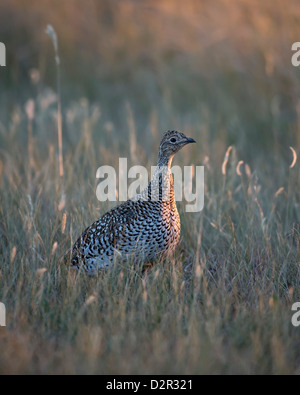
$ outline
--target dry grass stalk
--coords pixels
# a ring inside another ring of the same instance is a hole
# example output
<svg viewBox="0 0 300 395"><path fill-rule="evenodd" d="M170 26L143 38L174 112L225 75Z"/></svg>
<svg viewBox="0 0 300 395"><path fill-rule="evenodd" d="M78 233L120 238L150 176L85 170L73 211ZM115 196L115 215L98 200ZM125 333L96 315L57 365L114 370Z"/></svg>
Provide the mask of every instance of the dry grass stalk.
<svg viewBox="0 0 300 395"><path fill-rule="evenodd" d="M58 99L57 103L58 107L58 119L57 117L58 125L58 138L59 158L59 174L62 180L64 176L63 154L62 127L62 119L61 96L61 92L60 69L60 60L58 48L58 44L57 35L54 29L51 25L48 25L46 32L51 39L54 47L55 52L55 56L57 71L57 91Z"/></svg>
<svg viewBox="0 0 300 395"><path fill-rule="evenodd" d="M295 149L292 147L290 147L290 149L292 152L293 156L293 160L290 166L290 169L292 169L295 165L297 161L297 155Z"/></svg>
<svg viewBox="0 0 300 395"><path fill-rule="evenodd" d="M30 189L31 189L32 177L32 170L35 168L34 155L33 128L33 123L35 112L35 105L34 100L30 99L26 102L25 109L25 111L27 116L28 122L27 131L28 129L28 156L29 160L28 179L28 184Z"/></svg>
<svg viewBox="0 0 300 395"><path fill-rule="evenodd" d="M130 103L126 103L126 105L128 116L128 122L130 137L129 146L130 144L130 150L131 160L134 162L132 163L137 163L137 145L136 132L133 114L132 109Z"/></svg>
<svg viewBox="0 0 300 395"><path fill-rule="evenodd" d="M16 246L14 246L11 252L10 261L11 265L14 261L16 256L17 250Z"/></svg>
<svg viewBox="0 0 300 395"><path fill-rule="evenodd" d="M280 195L284 192L284 187L282 187L278 189L275 194L275 197L278 197Z"/></svg>
<svg viewBox="0 0 300 395"><path fill-rule="evenodd" d="M244 161L239 161L239 162L236 169L237 175L241 177L242 175L241 171L241 167L244 163Z"/></svg>
<svg viewBox="0 0 300 395"><path fill-rule="evenodd" d="M61 229L62 234L64 234L66 226L67 216L66 212L65 214L64 212L62 220Z"/></svg>
<svg viewBox="0 0 300 395"><path fill-rule="evenodd" d="M230 152L231 152L233 147L231 146L229 146L226 152L222 166L222 174L225 175L226 175L227 171L227 165L229 160Z"/></svg>
<svg viewBox="0 0 300 395"><path fill-rule="evenodd" d="M37 269L36 274L38 277L42 277L44 273L45 274L47 271L47 269L45 268L39 268L41 269Z"/></svg>

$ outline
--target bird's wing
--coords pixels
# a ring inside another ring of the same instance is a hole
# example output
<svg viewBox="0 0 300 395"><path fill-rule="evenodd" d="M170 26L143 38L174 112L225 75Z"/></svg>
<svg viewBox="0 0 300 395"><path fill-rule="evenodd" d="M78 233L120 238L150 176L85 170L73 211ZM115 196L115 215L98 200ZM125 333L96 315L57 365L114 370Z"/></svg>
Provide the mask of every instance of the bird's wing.
<svg viewBox="0 0 300 395"><path fill-rule="evenodd" d="M126 228L135 221L137 215L137 211L136 209L139 202L128 201L114 208L102 216L85 230L74 245L72 252L72 264L76 266L78 265L79 260L84 260L84 257L88 256L90 258L96 257L102 254L108 253L123 243L125 236Z"/></svg>

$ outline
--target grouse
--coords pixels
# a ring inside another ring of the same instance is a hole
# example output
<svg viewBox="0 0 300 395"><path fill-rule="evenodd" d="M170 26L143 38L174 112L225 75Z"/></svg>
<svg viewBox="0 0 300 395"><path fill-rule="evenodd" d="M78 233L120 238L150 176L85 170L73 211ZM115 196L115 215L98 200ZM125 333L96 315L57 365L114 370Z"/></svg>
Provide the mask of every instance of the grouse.
<svg viewBox="0 0 300 395"><path fill-rule="evenodd" d="M137 262L149 263L160 257L165 257L174 251L179 241L180 235L180 219L175 199L173 176L171 172L171 165L174 155L182 148L190 143L195 143L195 140L177 131L167 131L160 144L157 167L152 179L147 188L137 195L106 213L84 231L74 245L71 254L71 266L80 270L83 269L92 275L97 273L100 269L104 269L112 265L116 257L126 260L130 258Z"/></svg>

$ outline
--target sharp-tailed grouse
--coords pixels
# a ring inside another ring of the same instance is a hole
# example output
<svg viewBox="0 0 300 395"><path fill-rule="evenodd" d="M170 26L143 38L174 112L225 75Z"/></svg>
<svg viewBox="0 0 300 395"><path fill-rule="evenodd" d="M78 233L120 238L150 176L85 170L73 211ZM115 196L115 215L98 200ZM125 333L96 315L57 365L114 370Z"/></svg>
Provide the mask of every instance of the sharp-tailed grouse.
<svg viewBox="0 0 300 395"><path fill-rule="evenodd" d="M178 243L180 235L180 219L175 200L173 178L171 171L171 165L174 155L187 144L196 142L192 138L188 138L182 133L175 131L168 131L164 136L160 144L157 168L152 180L146 189L134 197L106 213L84 231L73 247L71 262L73 267L85 269L90 274L94 274L99 270L109 266L113 263L116 256L126 259L130 258L136 261L148 263L159 257L165 257L173 251Z"/></svg>

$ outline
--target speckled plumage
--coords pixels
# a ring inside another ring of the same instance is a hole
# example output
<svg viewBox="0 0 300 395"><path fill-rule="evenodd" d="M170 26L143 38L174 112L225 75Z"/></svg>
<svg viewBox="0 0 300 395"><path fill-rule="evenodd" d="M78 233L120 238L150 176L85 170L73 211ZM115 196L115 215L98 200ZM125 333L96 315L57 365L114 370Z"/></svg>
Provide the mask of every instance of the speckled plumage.
<svg viewBox="0 0 300 395"><path fill-rule="evenodd" d="M72 267L83 268L90 274L96 273L99 269L103 269L113 263L114 257L119 256L123 259L131 258L135 261L152 262L155 258L167 256L175 249L180 237L180 218L177 210L174 193L173 177L170 170L173 157L182 147L195 141L176 131L169 131L164 136L160 145L157 169L152 180L146 189L131 199L112 209L87 228L76 242L72 250Z"/></svg>

